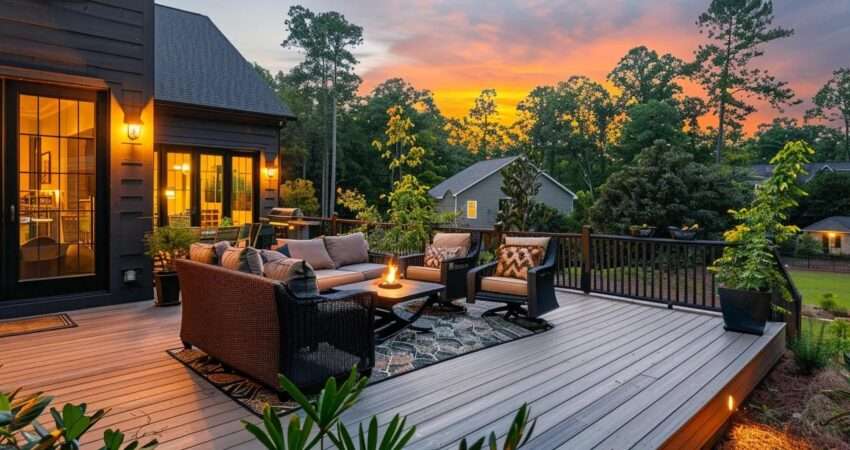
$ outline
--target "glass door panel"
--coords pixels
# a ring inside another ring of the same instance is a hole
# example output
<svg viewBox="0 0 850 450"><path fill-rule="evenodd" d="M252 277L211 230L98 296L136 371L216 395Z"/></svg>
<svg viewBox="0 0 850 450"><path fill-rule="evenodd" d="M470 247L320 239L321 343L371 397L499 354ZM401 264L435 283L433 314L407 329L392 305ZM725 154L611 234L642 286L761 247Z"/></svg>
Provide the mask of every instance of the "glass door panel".
<svg viewBox="0 0 850 450"><path fill-rule="evenodd" d="M219 226L223 214L224 182L224 158L220 155L200 154L200 227L215 227Z"/></svg>
<svg viewBox="0 0 850 450"><path fill-rule="evenodd" d="M253 182L254 168L253 164L254 158L247 156L232 156L232 177L231 202L232 218L234 225L239 225L253 222L253 207L254 201L253 197L254 187Z"/></svg>
<svg viewBox="0 0 850 450"><path fill-rule="evenodd" d="M191 204L191 182L192 178L191 153L184 153L168 152L166 155L166 186L164 192L166 203L166 211L169 225L174 226L187 227L191 226L192 205Z"/></svg>
<svg viewBox="0 0 850 450"><path fill-rule="evenodd" d="M95 274L95 217L96 175L95 102L45 96L19 95L18 124L18 234L18 281Z"/></svg>

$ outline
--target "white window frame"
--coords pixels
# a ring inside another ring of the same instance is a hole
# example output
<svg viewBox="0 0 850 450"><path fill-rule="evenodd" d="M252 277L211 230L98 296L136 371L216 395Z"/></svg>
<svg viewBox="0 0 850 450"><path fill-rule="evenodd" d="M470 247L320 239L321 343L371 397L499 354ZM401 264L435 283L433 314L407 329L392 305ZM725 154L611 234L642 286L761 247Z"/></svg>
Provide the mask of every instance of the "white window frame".
<svg viewBox="0 0 850 450"><path fill-rule="evenodd" d="M466 203L466 218L474 220L478 218L478 204L477 200L467 200ZM474 213L475 214L470 214L470 208L471 206Z"/></svg>

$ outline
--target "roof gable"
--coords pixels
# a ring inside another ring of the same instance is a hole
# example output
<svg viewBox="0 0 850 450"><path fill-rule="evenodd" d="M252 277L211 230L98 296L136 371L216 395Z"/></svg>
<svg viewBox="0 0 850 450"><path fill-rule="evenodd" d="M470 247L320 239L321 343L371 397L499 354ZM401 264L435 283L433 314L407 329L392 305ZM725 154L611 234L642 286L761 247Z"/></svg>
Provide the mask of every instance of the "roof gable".
<svg viewBox="0 0 850 450"><path fill-rule="evenodd" d="M466 168L429 190L429 194L433 197L442 200L447 194L455 197L465 191L473 187L492 175L499 172L520 157L517 156L480 161ZM562 190L566 192L574 198L577 196L574 193L543 170L540 174Z"/></svg>
<svg viewBox="0 0 850 450"><path fill-rule="evenodd" d="M284 117L294 116L251 65L228 40L207 16L156 4L155 14L155 99L164 101Z"/></svg>
<svg viewBox="0 0 850 450"><path fill-rule="evenodd" d="M835 232L850 233L850 216L832 216L805 227L803 230L811 232Z"/></svg>

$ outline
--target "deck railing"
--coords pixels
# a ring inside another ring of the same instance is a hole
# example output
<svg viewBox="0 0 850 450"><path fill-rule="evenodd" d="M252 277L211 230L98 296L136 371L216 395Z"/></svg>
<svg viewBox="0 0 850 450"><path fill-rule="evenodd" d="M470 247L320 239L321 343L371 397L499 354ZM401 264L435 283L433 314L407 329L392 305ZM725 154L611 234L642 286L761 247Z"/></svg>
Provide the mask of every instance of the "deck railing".
<svg viewBox="0 0 850 450"><path fill-rule="evenodd" d="M556 287L628 298L663 304L669 308L682 307L715 311L721 310L717 291L718 285L715 275L709 268L721 255L726 243L722 241L647 238L593 233L590 227L585 226L581 233L512 232L506 234L528 236L545 236L558 240L557 271L554 278ZM299 219L321 223L310 232L310 236L343 234L359 229L367 231L392 227L392 223L369 223L350 219L308 217ZM774 253L775 261L786 283L792 302L783 306L790 313L788 319L775 314L774 319L789 322L788 336L795 336L801 325L802 298L783 264L779 253ZM492 256L501 242L503 233L492 229L466 228L444 225L433 226L438 231L479 232L482 237L484 247ZM410 252L416 249L380 249L400 254Z"/></svg>

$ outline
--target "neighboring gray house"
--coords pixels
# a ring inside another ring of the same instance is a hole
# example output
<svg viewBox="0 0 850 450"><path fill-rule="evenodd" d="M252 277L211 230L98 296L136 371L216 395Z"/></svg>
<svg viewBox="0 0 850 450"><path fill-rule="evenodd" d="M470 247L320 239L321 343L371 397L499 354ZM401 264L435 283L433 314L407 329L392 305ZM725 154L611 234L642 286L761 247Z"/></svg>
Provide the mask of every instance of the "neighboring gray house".
<svg viewBox="0 0 850 450"><path fill-rule="evenodd" d="M518 156L481 161L470 166L442 182L430 190L429 194L438 201L437 207L440 212L455 212L458 216L456 223L460 226L479 228L493 228L497 220L500 202L508 198L501 192L502 178L501 171L515 161ZM546 173L542 171L540 178L541 188L536 198L537 202L545 204L565 214L572 213L575 194Z"/></svg>
<svg viewBox="0 0 850 450"><path fill-rule="evenodd" d="M808 183L817 175L824 172L845 173L850 173L850 162L844 161L832 161L828 162L820 162L805 164L807 174L801 178L802 183ZM757 164L750 167L755 183L760 184L770 177L773 171L773 165L767 164Z"/></svg>
<svg viewBox="0 0 850 450"><path fill-rule="evenodd" d="M805 227L802 231L822 241L825 253L836 255L850 255L850 216L832 216Z"/></svg>

